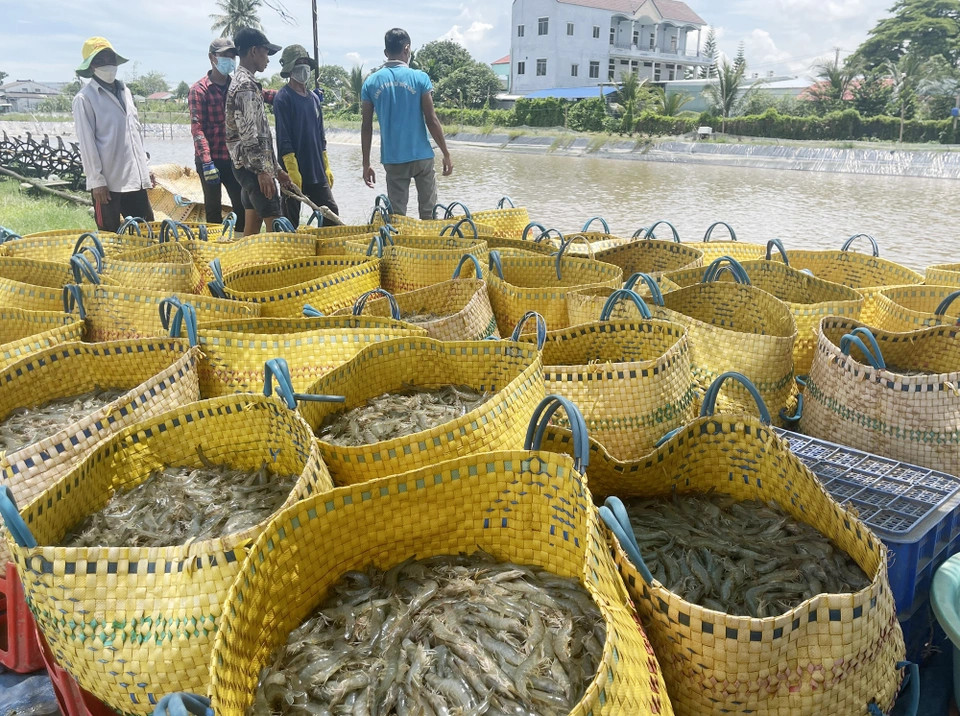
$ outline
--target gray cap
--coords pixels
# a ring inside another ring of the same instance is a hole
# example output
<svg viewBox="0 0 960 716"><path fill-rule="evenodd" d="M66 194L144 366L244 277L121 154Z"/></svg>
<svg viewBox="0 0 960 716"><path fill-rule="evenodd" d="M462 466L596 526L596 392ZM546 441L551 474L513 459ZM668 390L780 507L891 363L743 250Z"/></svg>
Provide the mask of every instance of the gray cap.
<svg viewBox="0 0 960 716"><path fill-rule="evenodd" d="M231 50L236 50L233 40L227 37L221 37L212 41L209 47L209 53L214 54L219 54Z"/></svg>

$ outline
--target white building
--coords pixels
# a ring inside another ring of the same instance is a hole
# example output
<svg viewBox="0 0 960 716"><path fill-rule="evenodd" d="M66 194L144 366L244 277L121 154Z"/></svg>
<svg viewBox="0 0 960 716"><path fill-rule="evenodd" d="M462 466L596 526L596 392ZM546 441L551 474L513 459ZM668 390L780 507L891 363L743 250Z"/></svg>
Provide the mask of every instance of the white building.
<svg viewBox="0 0 960 716"><path fill-rule="evenodd" d="M711 65L712 59L699 54L701 30L706 24L688 5L677 0L514 0L512 9L511 72L511 92L520 95L539 90L595 86L603 82L618 81L623 73L632 71L653 82L665 82L683 78L686 69Z"/></svg>
<svg viewBox="0 0 960 716"><path fill-rule="evenodd" d="M6 101L10 106L10 112L31 112L37 110L43 102L60 94L63 86L51 86L51 84L36 82L32 80L17 80L0 86L0 92L6 95Z"/></svg>

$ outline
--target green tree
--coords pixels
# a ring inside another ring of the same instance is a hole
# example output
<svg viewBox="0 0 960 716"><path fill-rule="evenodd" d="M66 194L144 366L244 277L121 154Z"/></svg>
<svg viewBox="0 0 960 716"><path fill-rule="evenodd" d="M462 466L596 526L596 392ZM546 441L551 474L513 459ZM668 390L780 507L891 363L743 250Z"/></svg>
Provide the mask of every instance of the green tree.
<svg viewBox="0 0 960 716"><path fill-rule="evenodd" d="M436 84L459 68L469 65L474 62L469 52L462 46L452 40L436 40L428 43L416 51L415 56L417 67L429 75L433 83Z"/></svg>
<svg viewBox="0 0 960 716"><path fill-rule="evenodd" d="M742 40L738 45L737 53L733 65L734 69L739 71L745 73L747 66L745 55L745 45Z"/></svg>
<svg viewBox="0 0 960 716"><path fill-rule="evenodd" d="M888 79L880 72L873 72L855 81L851 90L853 98L853 107L864 117L872 117L886 114L887 108L890 104L892 99L892 88Z"/></svg>
<svg viewBox="0 0 960 716"><path fill-rule="evenodd" d="M607 116L605 101L601 98L591 98L578 101L570 108L567 117L568 127L575 131L581 131L602 132L604 127L604 120Z"/></svg>
<svg viewBox="0 0 960 716"><path fill-rule="evenodd" d="M279 90L287 84L287 80L278 73L274 73L269 78L265 78L262 80L262 84L265 89Z"/></svg>
<svg viewBox="0 0 960 716"><path fill-rule="evenodd" d="M655 105L660 115L672 117L679 115L685 105L693 100L693 96L680 92L667 92L662 88L656 88L655 93Z"/></svg>
<svg viewBox="0 0 960 716"><path fill-rule="evenodd" d="M232 37L241 27L250 27L258 29L263 29L258 12L263 0L217 0L216 6L220 11L209 16L212 21L211 30L219 32L221 37Z"/></svg>
<svg viewBox="0 0 960 716"><path fill-rule="evenodd" d="M153 93L169 91L169 86L162 72L156 71L151 71L143 75L137 75L135 66L133 76L126 82L131 92L146 97Z"/></svg>
<svg viewBox="0 0 960 716"><path fill-rule="evenodd" d="M350 112L357 114L360 110L362 87L366 77L363 72L363 65L353 67L350 71L348 79L348 90L351 100Z"/></svg>
<svg viewBox="0 0 960 716"><path fill-rule="evenodd" d="M960 0L898 0L890 10L892 16L880 20L869 33L866 41L862 43L853 55L853 59L867 71L885 67L886 62L896 63L908 52L924 60L940 54L953 66L960 64Z"/></svg>
<svg viewBox="0 0 960 716"><path fill-rule="evenodd" d="M711 26L708 31L702 54L711 60L711 65L699 68L699 78L703 79L716 77L716 63L718 52L715 29Z"/></svg>
<svg viewBox="0 0 960 716"><path fill-rule="evenodd" d="M718 69L717 82L706 87L705 93L712 106L713 112L721 118L721 131L725 132L726 120L741 113L743 108L757 91L763 80L758 80L748 87L744 88L744 79L745 67L736 68L724 58Z"/></svg>
<svg viewBox="0 0 960 716"><path fill-rule="evenodd" d="M840 64L836 58L831 61L823 61L814 65L813 70L818 82L806 91L818 114L822 115L832 111L843 109L844 100L852 89L856 78L859 72L855 64L850 63Z"/></svg>
<svg viewBox="0 0 960 716"><path fill-rule="evenodd" d="M488 100L502 90L502 86L499 77L494 73L490 66L480 62L473 62L458 68L437 83L436 88L437 99L442 102L462 102L464 107L477 109L484 107Z"/></svg>
<svg viewBox="0 0 960 716"><path fill-rule="evenodd" d="M886 75L891 81L891 93L892 104L898 113L900 120L900 128L899 141L903 141L904 126L907 118L908 109L915 107L918 98L927 83L937 79L934 74L936 68L935 61L926 60L921 56L912 52L908 52L900 57L896 63L886 59L884 63L884 70Z"/></svg>
<svg viewBox="0 0 960 716"><path fill-rule="evenodd" d="M189 93L189 85L185 81L181 81L177 86L174 92L177 99L181 100L186 99Z"/></svg>
<svg viewBox="0 0 960 716"><path fill-rule="evenodd" d="M317 75L320 86L338 102L343 102L345 93L349 92L350 78L348 73L341 65L323 65L319 67Z"/></svg>
<svg viewBox="0 0 960 716"><path fill-rule="evenodd" d="M646 79L640 80L638 74L634 72L627 72L622 74L618 91L620 102L624 109L621 119L620 131L631 135L635 128L637 115L642 104L647 98L647 93L645 89Z"/></svg>
<svg viewBox="0 0 960 716"><path fill-rule="evenodd" d="M6 78L9 76L7 72L1 71L0 72L0 85L4 84Z"/></svg>

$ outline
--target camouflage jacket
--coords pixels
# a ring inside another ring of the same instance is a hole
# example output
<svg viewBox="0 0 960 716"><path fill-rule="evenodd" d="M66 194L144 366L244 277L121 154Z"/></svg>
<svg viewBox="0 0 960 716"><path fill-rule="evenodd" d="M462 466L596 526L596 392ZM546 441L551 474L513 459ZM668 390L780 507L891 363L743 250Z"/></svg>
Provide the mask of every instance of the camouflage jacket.
<svg viewBox="0 0 960 716"><path fill-rule="evenodd" d="M238 65L227 93L225 118L226 132L225 136L227 148L234 166L244 168L255 173L263 173L276 174L279 169L270 128L265 109L262 86L250 71L242 66Z"/></svg>

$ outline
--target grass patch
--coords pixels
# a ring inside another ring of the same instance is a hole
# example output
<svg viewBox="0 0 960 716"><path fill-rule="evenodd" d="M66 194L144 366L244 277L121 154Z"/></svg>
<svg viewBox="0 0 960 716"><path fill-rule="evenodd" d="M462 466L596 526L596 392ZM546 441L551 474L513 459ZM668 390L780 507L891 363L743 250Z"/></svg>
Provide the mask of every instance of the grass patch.
<svg viewBox="0 0 960 716"><path fill-rule="evenodd" d="M493 133L495 126L494 122L490 122L480 127L480 134L487 136Z"/></svg>
<svg viewBox="0 0 960 716"><path fill-rule="evenodd" d="M560 150L567 149L575 140L575 136L569 135L561 135L556 137L548 149L548 152L552 152Z"/></svg>
<svg viewBox="0 0 960 716"><path fill-rule="evenodd" d="M602 135L598 135L591 138L586 148L586 153L596 153L608 142L608 137Z"/></svg>
<svg viewBox="0 0 960 716"><path fill-rule="evenodd" d="M48 196L35 198L20 190L19 182L11 179L0 179L0 225L22 235L42 231L64 229L96 230L96 224L86 207Z"/></svg>
<svg viewBox="0 0 960 716"><path fill-rule="evenodd" d="M508 141L512 141L518 138L527 134L526 130L518 129L511 129L507 131Z"/></svg>

